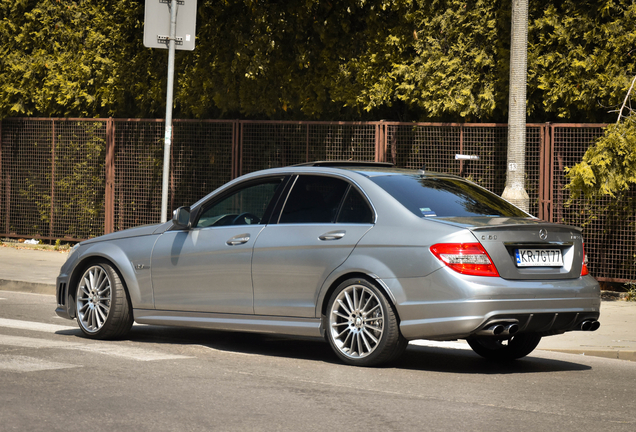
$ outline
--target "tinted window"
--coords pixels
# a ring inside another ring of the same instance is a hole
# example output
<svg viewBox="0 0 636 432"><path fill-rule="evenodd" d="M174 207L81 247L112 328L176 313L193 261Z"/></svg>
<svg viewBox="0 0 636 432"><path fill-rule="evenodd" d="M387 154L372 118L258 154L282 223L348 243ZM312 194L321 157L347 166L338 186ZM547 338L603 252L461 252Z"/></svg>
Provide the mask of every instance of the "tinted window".
<svg viewBox="0 0 636 432"><path fill-rule="evenodd" d="M455 217L480 216L529 217L524 212L496 195L469 182L460 179L448 178L432 178L404 175L397 175L393 176L380 176L370 178L377 184L399 201L403 205L413 213L421 217Z"/></svg>
<svg viewBox="0 0 636 432"><path fill-rule="evenodd" d="M253 183L232 193L228 196L206 208L201 215L195 227L223 226L232 225L257 224L262 222L266 211L275 194L277 189L281 183L282 179L278 178L254 184Z"/></svg>
<svg viewBox="0 0 636 432"><path fill-rule="evenodd" d="M322 176L308 176L299 176L294 185L288 198L280 218L279 223L329 223L334 221L338 209L349 184L343 180L335 178Z"/></svg>
<svg viewBox="0 0 636 432"><path fill-rule="evenodd" d="M373 214L368 204L359 191L353 187L350 186L341 208L337 221L339 223L373 223Z"/></svg>

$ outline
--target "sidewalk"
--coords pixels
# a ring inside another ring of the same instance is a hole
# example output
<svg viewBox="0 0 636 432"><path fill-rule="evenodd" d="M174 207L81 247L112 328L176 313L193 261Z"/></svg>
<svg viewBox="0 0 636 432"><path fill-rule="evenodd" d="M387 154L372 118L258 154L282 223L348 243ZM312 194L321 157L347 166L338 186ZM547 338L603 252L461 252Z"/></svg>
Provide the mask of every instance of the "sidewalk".
<svg viewBox="0 0 636 432"><path fill-rule="evenodd" d="M45 294L55 295L56 278L62 265L66 260L68 252L63 252L28 249L20 249L8 246L0 246L0 290L18 291Z"/></svg>
<svg viewBox="0 0 636 432"><path fill-rule="evenodd" d="M636 302L616 301L603 301L601 306L600 327L596 332L585 332L575 331L560 335L547 337L542 340L538 349L574 354L620 359L625 360L636 361ZM5 246L0 246L0 290L18 291L54 295L56 279L60 268L66 259L67 253L63 252L21 249Z"/></svg>

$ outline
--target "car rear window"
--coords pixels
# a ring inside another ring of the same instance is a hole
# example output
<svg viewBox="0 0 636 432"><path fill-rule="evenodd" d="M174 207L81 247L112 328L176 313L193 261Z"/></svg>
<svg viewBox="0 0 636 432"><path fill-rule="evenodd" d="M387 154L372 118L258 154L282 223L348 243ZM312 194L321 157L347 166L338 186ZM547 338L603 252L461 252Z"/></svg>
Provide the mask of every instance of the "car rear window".
<svg viewBox="0 0 636 432"><path fill-rule="evenodd" d="M491 192L459 178L429 177L413 175L389 175L370 177L374 182L395 198L414 214L420 217L463 217L480 216L529 217L526 213Z"/></svg>

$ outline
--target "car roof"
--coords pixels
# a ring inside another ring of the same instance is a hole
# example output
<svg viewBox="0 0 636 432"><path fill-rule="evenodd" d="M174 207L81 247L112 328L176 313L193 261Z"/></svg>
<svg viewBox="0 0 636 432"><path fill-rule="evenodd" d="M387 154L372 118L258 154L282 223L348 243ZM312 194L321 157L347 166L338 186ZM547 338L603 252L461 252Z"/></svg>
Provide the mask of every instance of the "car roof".
<svg viewBox="0 0 636 432"><path fill-rule="evenodd" d="M304 168L328 168L353 172L357 173L366 177L373 177L393 175L410 175L444 177L458 177L453 175L426 170L424 165L420 170L404 168L397 168L393 163L387 162L355 161L317 161L298 164L286 167L288 169L297 167Z"/></svg>

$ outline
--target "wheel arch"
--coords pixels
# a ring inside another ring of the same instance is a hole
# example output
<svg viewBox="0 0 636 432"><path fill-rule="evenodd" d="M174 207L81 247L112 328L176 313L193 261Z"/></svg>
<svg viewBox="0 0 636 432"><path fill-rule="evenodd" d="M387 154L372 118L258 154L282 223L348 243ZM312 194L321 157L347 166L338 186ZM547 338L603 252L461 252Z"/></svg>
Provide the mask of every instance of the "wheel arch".
<svg viewBox="0 0 636 432"><path fill-rule="evenodd" d="M340 284L346 280L357 278L363 279L370 283L374 284L384 294L388 301L393 306L397 316L396 304L396 300L393 294L386 284L377 276L360 271L352 271L341 274L332 281L329 283L328 288L324 289L318 303L319 307L319 316L323 317L326 316L326 311L329 300L334 292Z"/></svg>
<svg viewBox="0 0 636 432"><path fill-rule="evenodd" d="M118 248L113 248L119 251L115 257L110 254L101 251L90 254L90 250L83 254L78 260L69 276L68 290L69 306L69 311L72 318L76 317L75 309L77 290L77 284L85 271L93 264L100 262L104 262L113 268L118 275L126 292L131 311L134 303L133 299L139 297L139 288L134 275L134 270L129 260L125 259L125 253ZM123 255L123 260L120 255Z"/></svg>

